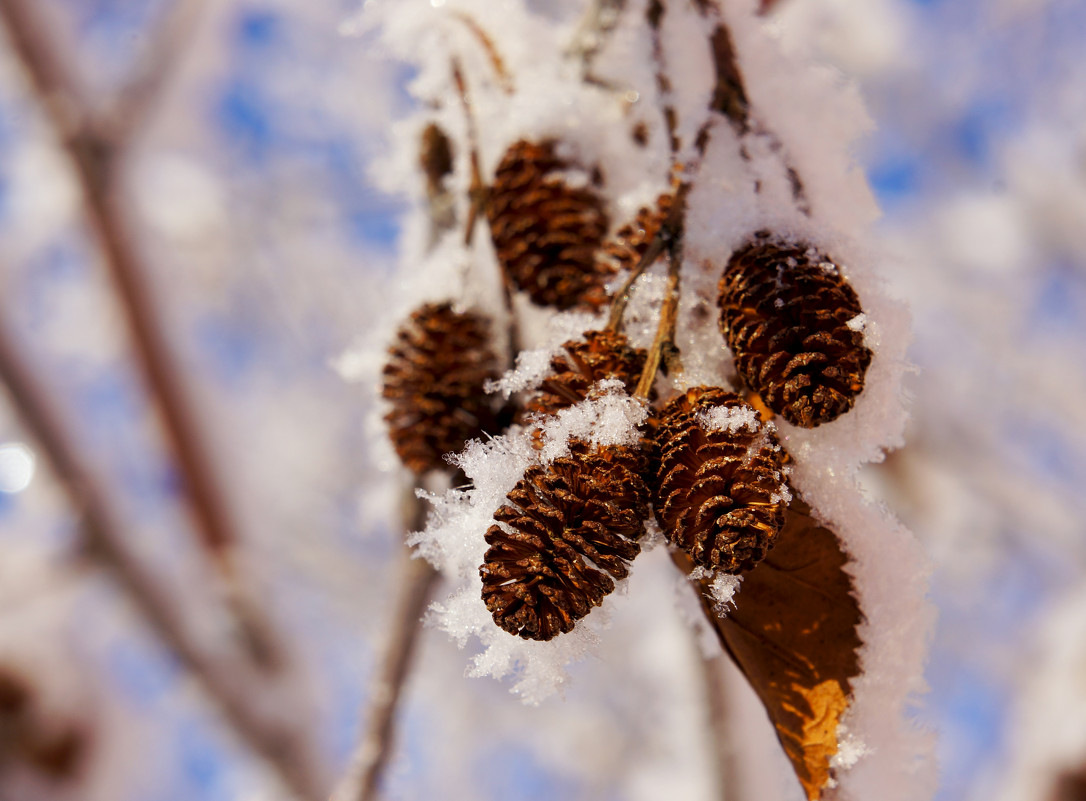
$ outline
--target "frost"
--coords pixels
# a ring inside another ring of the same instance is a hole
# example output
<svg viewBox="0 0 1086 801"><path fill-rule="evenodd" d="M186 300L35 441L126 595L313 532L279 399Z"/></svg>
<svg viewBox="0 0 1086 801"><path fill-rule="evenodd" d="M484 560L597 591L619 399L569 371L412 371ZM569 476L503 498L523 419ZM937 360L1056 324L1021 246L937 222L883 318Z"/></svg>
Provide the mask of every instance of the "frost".
<svg viewBox="0 0 1086 801"><path fill-rule="evenodd" d="M699 411L696 416L697 423L705 430L732 433L742 430L753 432L758 430L760 423L758 412L752 407L745 405L736 407L720 406L711 409Z"/></svg>
<svg viewBox="0 0 1086 801"><path fill-rule="evenodd" d="M502 377L497 380L488 382L485 388L486 392L495 393L500 392L507 400L512 394L537 387L551 372L551 361L556 353L555 349L542 348L521 351L517 356L515 369L506 372Z"/></svg>
<svg viewBox="0 0 1086 801"><path fill-rule="evenodd" d="M712 578L709 586L713 602L714 612L721 618L725 617L728 609L735 606L734 595L739 589L742 580L742 576L724 573L716 573L704 567L696 566L689 575L690 579L696 581Z"/></svg>
<svg viewBox="0 0 1086 801"><path fill-rule="evenodd" d="M866 745L851 734L847 726L842 724L838 726L837 734L838 750L831 759L830 764L833 769L845 769L850 768L857 764L861 758L868 754L869 750Z"/></svg>
<svg viewBox="0 0 1086 801"><path fill-rule="evenodd" d="M640 441L641 433L638 427L644 423L648 416L647 404L628 395L621 379L599 381L591 390L587 401L560 411L541 425L540 430L545 444L541 451L541 458L544 463L569 454L568 441L575 439L589 442L596 446L634 446Z"/></svg>

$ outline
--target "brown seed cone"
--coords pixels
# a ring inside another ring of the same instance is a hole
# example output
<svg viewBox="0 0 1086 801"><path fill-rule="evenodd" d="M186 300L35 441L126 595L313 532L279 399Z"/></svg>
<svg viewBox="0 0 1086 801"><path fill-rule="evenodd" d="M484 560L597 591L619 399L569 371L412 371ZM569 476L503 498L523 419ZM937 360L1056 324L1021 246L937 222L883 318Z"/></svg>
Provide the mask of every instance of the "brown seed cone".
<svg viewBox="0 0 1086 801"><path fill-rule="evenodd" d="M493 524L484 537L489 546L480 573L483 582L482 597L499 628L526 639L547 640L570 630L614 589L614 579L628 575L628 564L639 552L647 512L648 490L640 476L644 460L639 449L617 446L595 448L583 442L572 442L570 457L559 458L547 465L530 467L494 516L504 526Z"/></svg>
<svg viewBox="0 0 1086 801"><path fill-rule="evenodd" d="M762 396L767 406L797 426L810 428L833 420L850 409L864 384L865 373L873 354L863 343L862 331L849 328L848 323L863 312L856 294L832 262L806 245L788 245L759 239L750 243L733 255L719 285L720 327L734 355L738 372L749 387Z"/></svg>
<svg viewBox="0 0 1086 801"><path fill-rule="evenodd" d="M642 258L659 231L670 210L674 200L674 193L667 193L659 195L655 208L641 207L633 221L623 226L604 246L604 252L620 270L632 270Z"/></svg>
<svg viewBox="0 0 1086 801"><path fill-rule="evenodd" d="M607 379L620 379L631 394L636 386L646 358L645 349L629 347L627 338L622 334L605 330L584 332L584 341L571 340L563 345L564 351L554 357L551 363L553 374L543 381L538 392L526 403L525 412L542 415L552 415L586 399L590 388L599 381Z"/></svg>
<svg viewBox="0 0 1086 801"><path fill-rule="evenodd" d="M453 167L453 153L450 141L442 129L436 123L430 122L423 131L420 139L419 160L419 165L426 177L428 194L432 197L442 192L442 184L447 175L451 174Z"/></svg>
<svg viewBox="0 0 1086 801"><path fill-rule="evenodd" d="M600 308L608 299L604 284L615 272L614 267L596 258L610 224L600 197L589 187L572 187L561 173L574 167L555 154L556 143L552 140L536 143L520 140L507 150L498 167L486 202L486 212L497 256L510 282L516 289L526 291L535 304L565 310L575 307Z"/></svg>
<svg viewBox="0 0 1086 801"><path fill-rule="evenodd" d="M655 515L669 542L682 549L700 566L733 574L750 569L765 557L783 523L788 500L783 489L785 456L773 432L758 420L756 413L735 394L716 387L696 387L670 401L655 422L655 438L653 500ZM707 430L698 417L718 406L750 414L749 422L737 419L731 430Z"/></svg>
<svg viewBox="0 0 1086 801"><path fill-rule="evenodd" d="M393 406L385 417L393 445L402 462L415 473L447 466L442 457L446 454L459 451L469 439L498 431L498 421L484 390L484 383L498 376L498 361L489 344L488 324L484 318L471 312L455 312L449 303L423 305L398 332L383 373L382 395Z"/></svg>
<svg viewBox="0 0 1086 801"><path fill-rule="evenodd" d="M34 689L23 678L0 667L0 775L9 763L22 763L34 771L56 780L72 779L80 767L89 745L86 733L71 722L64 723L53 718L45 719L37 707Z"/></svg>

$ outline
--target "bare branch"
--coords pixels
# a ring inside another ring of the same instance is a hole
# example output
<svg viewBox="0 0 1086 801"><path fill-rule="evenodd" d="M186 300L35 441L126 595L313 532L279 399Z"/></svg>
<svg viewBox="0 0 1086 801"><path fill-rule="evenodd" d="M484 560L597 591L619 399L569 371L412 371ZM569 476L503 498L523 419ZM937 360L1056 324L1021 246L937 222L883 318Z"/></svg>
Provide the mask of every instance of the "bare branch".
<svg viewBox="0 0 1086 801"><path fill-rule="evenodd" d="M674 350L673 342L680 295L680 281L682 257L681 232L676 238L668 240L669 254L669 263L666 296L661 306L656 334L648 354L644 368L633 396L644 400L649 397L661 363L665 361L671 362L670 356ZM682 203L682 199L677 199L677 203Z"/></svg>
<svg viewBox="0 0 1086 801"><path fill-rule="evenodd" d="M450 15L463 23L477 40L487 56L493 70L499 86L505 94L512 94L514 86L511 76L493 40L472 16L459 11L452 11Z"/></svg>
<svg viewBox="0 0 1086 801"><path fill-rule="evenodd" d="M369 707L365 714L365 733L359 742L347 773L332 797L332 801L374 801L378 796L378 785L395 746L396 719L405 684L411 669L414 655L421 631L423 614L440 574L423 559L412 559L405 549L398 578L399 592L390 622L389 637L378 676L371 689ZM410 519L407 530L421 529L423 519L422 502L412 494Z"/></svg>
<svg viewBox="0 0 1086 801"><path fill-rule="evenodd" d="M451 64L452 77L465 114L467 142L470 164L471 176L469 190L469 204L468 217L465 224L464 239L465 246L471 246L476 221L486 203L487 191L482 178L477 134L474 117L471 107L471 101L461 67L458 59L453 58Z"/></svg>
<svg viewBox="0 0 1086 801"><path fill-rule="evenodd" d="M94 125L118 147L126 146L153 116L166 85L176 75L179 62L190 45L192 35L198 24L208 0L173 0L163 20L159 21L150 40L143 49L138 65L133 70L134 76L103 113L95 116Z"/></svg>
<svg viewBox="0 0 1086 801"><path fill-rule="evenodd" d="M737 762L734 749L731 745L731 733L728 725L731 720L729 700L725 682L724 671L729 659L722 654L711 658L703 658L701 664L707 703L714 761L716 768L716 777L719 796L724 801L738 801L741 797Z"/></svg>
<svg viewBox="0 0 1086 801"><path fill-rule="evenodd" d="M0 13L15 48L69 158L82 190L87 216L97 234L105 262L114 280L134 343L136 359L159 405L167 438L184 480L200 540L227 585L228 597L250 652L257 661L271 668L285 659L284 650L237 571L236 551L240 541L214 461L202 434L195 409L181 378L182 372L161 322L164 318L158 307L129 224L118 185L123 152L108 130L93 126L66 79L66 61L49 38L38 11L26 0L0 0ZM154 78L140 92L152 90L165 76ZM129 109L134 119L142 112L134 99ZM184 5L194 14L196 8L187 0Z"/></svg>
<svg viewBox="0 0 1086 801"><path fill-rule="evenodd" d="M323 789L306 744L285 720L278 719L265 700L245 691L248 672L236 664L224 664L210 657L187 628L180 608L173 604L158 582L133 556L126 544L132 537L123 535L125 521L114 500L97 474L72 444L77 440L49 393L39 384L24 361L5 322L0 319L0 376L23 423L69 496L72 506L82 517L83 550L87 556L108 570L152 629L203 686L237 736L257 754L262 757L298 798L318 799Z"/></svg>

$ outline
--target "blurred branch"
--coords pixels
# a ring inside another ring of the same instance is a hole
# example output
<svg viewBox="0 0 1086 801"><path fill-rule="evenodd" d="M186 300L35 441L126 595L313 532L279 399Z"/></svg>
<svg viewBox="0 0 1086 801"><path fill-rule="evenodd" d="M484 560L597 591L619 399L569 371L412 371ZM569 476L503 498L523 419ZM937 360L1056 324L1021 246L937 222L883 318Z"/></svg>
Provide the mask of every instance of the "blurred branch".
<svg viewBox="0 0 1086 801"><path fill-rule="evenodd" d="M67 61L48 35L40 9L27 0L0 0L0 13L14 47L74 169L82 190L87 215L98 235L102 252L119 294L135 346L136 359L160 409L167 439L181 471L200 540L227 585L228 598L248 648L257 662L272 667L285 660L284 648L238 573L236 553L240 540L218 472L182 379L182 372L162 324L165 317L156 303L135 239L130 229L118 186L126 141L114 139L114 133L130 134L148 113L155 92L163 85L183 44L181 36L193 23L202 0L183 0L163 25L174 27L157 35L163 49L150 55L162 59L156 67L146 66L116 110L125 116L115 124L92 120L68 78Z"/></svg>
<svg viewBox="0 0 1086 801"><path fill-rule="evenodd" d="M730 709L725 682L724 670L727 663L727 657L722 654L711 658L703 657L701 663L705 689L712 743L711 751L714 758L715 771L718 790L722 801L739 801L741 797L737 763L734 750L731 746Z"/></svg>
<svg viewBox="0 0 1086 801"><path fill-rule="evenodd" d="M514 90L514 85L510 74L493 40L472 16L455 10L449 13L464 24L472 34L480 45L486 55L501 90L507 94L512 94Z"/></svg>
<svg viewBox="0 0 1086 801"><path fill-rule="evenodd" d="M405 547L398 579L399 591L390 620L388 637L379 674L371 689L369 707L366 711L364 736L360 739L347 772L332 797L332 801L374 801L378 796L378 785L395 746L396 719L405 684L410 672L422 627L422 617L440 574L426 560L412 557ZM409 502L406 531L420 530L424 522L423 502L412 493Z"/></svg>
<svg viewBox="0 0 1086 801"><path fill-rule="evenodd" d="M321 784L309 758L306 745L266 699L247 689L246 676L238 673L236 665L226 665L211 657L187 628L180 608L164 593L160 582L142 567L125 544L132 539L121 534L124 530L123 516L100 481L73 444L76 440L48 391L39 384L23 359L4 321L0 319L0 376L24 425L66 491L75 510L81 516L84 553L107 569L156 634L201 683L241 741L265 759L297 797L308 799L320 798Z"/></svg>
<svg viewBox="0 0 1086 801"><path fill-rule="evenodd" d="M157 25L150 40L145 46L132 78L103 114L96 118L95 126L116 145L125 145L131 142L140 129L153 116L163 89L174 75L209 0L173 0L163 19Z"/></svg>

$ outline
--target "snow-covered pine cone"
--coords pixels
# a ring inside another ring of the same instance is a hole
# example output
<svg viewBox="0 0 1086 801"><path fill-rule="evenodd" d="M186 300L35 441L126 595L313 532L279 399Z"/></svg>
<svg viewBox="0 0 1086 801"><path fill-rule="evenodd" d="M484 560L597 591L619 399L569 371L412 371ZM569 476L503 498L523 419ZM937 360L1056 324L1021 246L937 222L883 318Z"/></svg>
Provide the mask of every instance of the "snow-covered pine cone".
<svg viewBox="0 0 1086 801"><path fill-rule="evenodd" d="M526 639L549 640L569 630L615 588L613 578L622 579L628 574L628 564L639 552L647 512L648 490L640 476L644 461L639 449L621 446L597 447L574 440L570 456L559 458L546 465L530 466L494 516L503 525L492 525L484 537L489 546L480 570L483 584L482 597L499 628Z"/></svg>
<svg viewBox="0 0 1086 801"><path fill-rule="evenodd" d="M627 338L620 333L603 330L584 332L584 341L572 340L565 343L562 351L552 359L551 366L553 373L543 381L538 391L526 403L525 412L543 415L551 415L585 400L591 387L599 381L606 379L621 379L630 393L635 388L645 363L646 353L644 349L630 347Z"/></svg>
<svg viewBox="0 0 1086 801"><path fill-rule="evenodd" d="M497 169L486 203L486 212L497 256L511 284L518 290L525 291L537 305L565 310L576 307L598 308L608 301L604 285L615 272L614 266L597 257L610 224L600 196L590 186L573 186L566 175L574 166L556 155L556 142L549 140L538 143L522 140L513 144L505 153Z"/></svg>
<svg viewBox="0 0 1086 801"><path fill-rule="evenodd" d="M446 467L443 455L461 450L467 441L498 430L498 421L483 386L498 375L498 360L490 346L487 320L476 313L455 311L449 303L425 305L413 312L408 322L400 328L383 371L382 397L391 402L391 409L385 417L393 445L402 462L415 473Z"/></svg>
<svg viewBox="0 0 1086 801"><path fill-rule="evenodd" d="M655 421L654 430L656 479L653 483L653 504L656 517L669 542L682 549L701 567L733 573L749 570L764 558L783 524L787 501L784 471L785 456L772 429L761 421L756 411L735 394L716 387L694 387L671 401Z"/></svg>
<svg viewBox="0 0 1086 801"><path fill-rule="evenodd" d="M604 246L604 253L611 258L620 270L628 271L634 268L642 258L659 231L671 208L674 198L674 193L666 193L659 196L654 208L642 207L638 212L633 221L623 226Z"/></svg>
<svg viewBox="0 0 1086 801"><path fill-rule="evenodd" d="M806 245L785 244L757 238L733 255L719 285L720 327L735 358L737 371L749 387L761 396L768 407L795 425L810 428L833 420L849 410L861 390L872 354L863 342L862 327L855 322L863 312L857 296L833 262Z"/></svg>

